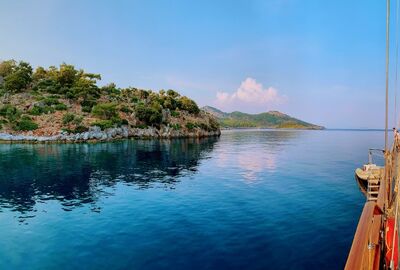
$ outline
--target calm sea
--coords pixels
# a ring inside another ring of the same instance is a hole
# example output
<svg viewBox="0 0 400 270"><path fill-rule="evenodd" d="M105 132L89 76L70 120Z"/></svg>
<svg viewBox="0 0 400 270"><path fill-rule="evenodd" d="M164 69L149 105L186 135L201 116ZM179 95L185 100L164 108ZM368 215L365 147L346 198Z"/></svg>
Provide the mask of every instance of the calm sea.
<svg viewBox="0 0 400 270"><path fill-rule="evenodd" d="M220 138L172 140L168 141L146 140L127 140L109 143L52 145L0 144L0 269L313 269L340 269L344 266L364 201L353 177L354 169L367 161L367 149L383 147L383 131L310 131L240 130L236 131L224 131Z"/></svg>

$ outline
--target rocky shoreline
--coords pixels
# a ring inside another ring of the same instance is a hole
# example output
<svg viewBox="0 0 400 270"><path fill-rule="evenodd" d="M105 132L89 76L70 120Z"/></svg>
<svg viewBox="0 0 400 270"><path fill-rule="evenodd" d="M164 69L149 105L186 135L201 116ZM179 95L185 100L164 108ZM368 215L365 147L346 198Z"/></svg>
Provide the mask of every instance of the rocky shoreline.
<svg viewBox="0 0 400 270"><path fill-rule="evenodd" d="M98 126L93 126L86 132L74 134L62 131L60 134L49 136L36 136L29 133L19 134L0 133L0 143L9 142L27 142L38 143L42 142L67 143L92 142L103 141L110 141L118 139L135 138L144 139L148 139L152 138L157 139L184 138L195 138L215 136L219 136L222 132L220 130L214 131L208 131L197 128L190 132L178 130L166 126L159 129L152 127L142 129L140 128L130 128L126 126L119 127L102 130Z"/></svg>

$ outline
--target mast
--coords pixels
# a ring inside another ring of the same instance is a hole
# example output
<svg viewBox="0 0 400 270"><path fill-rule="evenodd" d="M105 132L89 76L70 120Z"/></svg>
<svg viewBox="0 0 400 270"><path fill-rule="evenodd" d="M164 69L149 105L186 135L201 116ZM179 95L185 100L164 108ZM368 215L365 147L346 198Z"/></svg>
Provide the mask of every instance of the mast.
<svg viewBox="0 0 400 270"><path fill-rule="evenodd" d="M385 104L386 102L385 111L385 153L387 152L388 144L388 98L389 78L389 28L390 8L390 0L387 0L387 7L386 12L387 10L386 19L386 91Z"/></svg>

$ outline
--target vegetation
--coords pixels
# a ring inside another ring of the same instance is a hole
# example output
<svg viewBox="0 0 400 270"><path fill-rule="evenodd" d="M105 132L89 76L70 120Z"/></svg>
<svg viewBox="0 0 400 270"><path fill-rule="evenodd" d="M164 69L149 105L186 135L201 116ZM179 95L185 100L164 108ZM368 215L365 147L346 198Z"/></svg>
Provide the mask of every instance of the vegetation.
<svg viewBox="0 0 400 270"><path fill-rule="evenodd" d="M20 120L15 123L15 130L22 131L30 131L35 130L38 128L38 124L37 124L34 122L28 117L22 117Z"/></svg>
<svg viewBox="0 0 400 270"><path fill-rule="evenodd" d="M219 127L218 122L208 115L201 111L195 102L186 96L182 96L174 90L162 90L158 92L130 87L126 88L118 88L113 82L101 87L97 85L101 78L100 74L89 73L63 62L60 66L40 67L33 69L29 63L23 61L7 60L0 63L0 128L10 132L15 131L46 130L50 127L59 131L77 132L86 130L91 126L98 126L102 129L119 126L125 126L142 128L153 127L159 128L169 125L174 130L188 130L201 129L215 132Z"/></svg>
<svg viewBox="0 0 400 270"><path fill-rule="evenodd" d="M285 114L276 111L272 111L258 114L248 114L240 112L235 112L229 113L223 112L215 108L207 106L202 109L213 115L217 118L219 123L222 127L229 128L279 128L302 129L323 129L323 127L308 123L289 116Z"/></svg>

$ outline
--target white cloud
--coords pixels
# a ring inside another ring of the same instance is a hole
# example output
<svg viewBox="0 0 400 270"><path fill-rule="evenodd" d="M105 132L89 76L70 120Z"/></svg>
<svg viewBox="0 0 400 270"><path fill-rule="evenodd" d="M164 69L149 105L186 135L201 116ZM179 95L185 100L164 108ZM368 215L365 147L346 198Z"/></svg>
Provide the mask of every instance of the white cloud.
<svg viewBox="0 0 400 270"><path fill-rule="evenodd" d="M286 102L286 97L279 94L277 89L272 87L264 88L262 84L257 82L254 78L246 78L241 84L239 88L235 92L231 94L227 92L218 91L216 97L216 103L220 108L225 109L230 109L249 108L253 110L258 109L264 110L273 108Z"/></svg>

